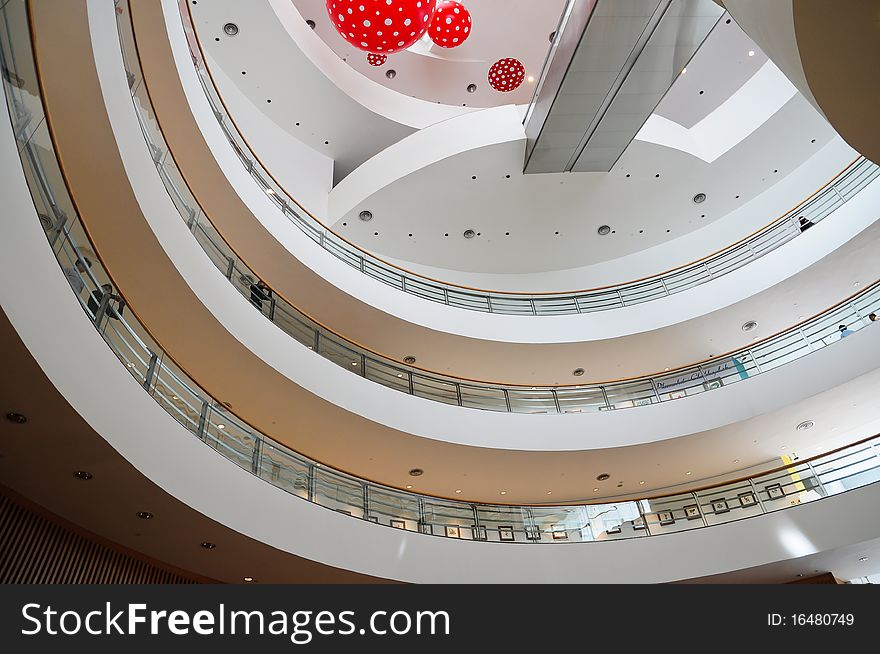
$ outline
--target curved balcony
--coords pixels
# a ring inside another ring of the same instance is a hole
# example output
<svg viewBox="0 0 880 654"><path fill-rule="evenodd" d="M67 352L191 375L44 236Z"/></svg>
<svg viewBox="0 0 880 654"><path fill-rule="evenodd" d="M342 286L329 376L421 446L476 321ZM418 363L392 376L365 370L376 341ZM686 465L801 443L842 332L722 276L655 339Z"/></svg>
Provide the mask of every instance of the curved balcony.
<svg viewBox="0 0 880 654"><path fill-rule="evenodd" d="M580 413L647 405L688 396L735 382L771 369L833 342L837 325L842 322L857 328L866 323L866 317L877 303L876 293L864 292L856 302L845 302L808 321L748 348L717 357L697 364L650 376L610 383L543 387L498 384L458 378L419 368L404 361L394 360L348 340L301 312L266 285L259 286L260 279L235 253L208 221L180 174L159 129L137 60L128 56L130 87L136 114L162 180L182 218L216 267L251 304L280 328L299 342L345 369L396 390L429 400L476 409L520 413ZM133 53L131 22L121 18L118 22L124 52ZM870 170L872 180L876 168L858 164L861 171Z"/></svg>
<svg viewBox="0 0 880 654"><path fill-rule="evenodd" d="M110 277L96 256L90 267L83 263L88 240L74 203L67 192L46 121L34 113L33 94L8 81L5 88L22 165L40 222L57 259L85 314L132 376L159 405L200 440L252 474L300 498L361 520L394 528L454 539L523 543L586 542L646 537L707 527L753 517L842 493L880 480L880 436L873 436L829 453L738 479L681 493L612 502L556 505L511 505L465 502L407 492L347 475L281 446L234 416L181 371L125 308L125 300L107 281ZM7 71L17 72L30 51L21 52L4 35L0 37L2 63ZM853 309L864 296L878 293L876 284L851 301ZM824 316L834 324L838 314Z"/></svg>
<svg viewBox="0 0 880 654"><path fill-rule="evenodd" d="M513 293L474 288L453 284L408 271L367 252L327 227L313 215L305 211L261 163L231 117L215 84L194 31L187 2L180 2L180 13L190 40L190 49L200 83L222 130L242 164L260 188L289 220L313 241L343 262L378 281L419 298L466 310L517 316L556 316L598 312L640 304L679 293L726 275L773 251L801 234L798 219L803 216L815 224L828 216L879 175L878 166L860 157L791 210L754 233L721 250L699 260L646 278L599 288L547 293ZM120 29L129 33L125 38L134 43L130 21L121 16Z"/></svg>

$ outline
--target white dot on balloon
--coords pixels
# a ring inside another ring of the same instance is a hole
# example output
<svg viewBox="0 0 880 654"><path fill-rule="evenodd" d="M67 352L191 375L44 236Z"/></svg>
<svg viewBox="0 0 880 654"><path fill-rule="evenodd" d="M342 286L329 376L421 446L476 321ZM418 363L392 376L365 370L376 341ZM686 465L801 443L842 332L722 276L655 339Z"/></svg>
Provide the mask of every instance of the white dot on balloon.
<svg viewBox="0 0 880 654"><path fill-rule="evenodd" d="M365 27L369 27L371 26L371 22L368 20L364 20L363 22L363 26Z"/></svg>
<svg viewBox="0 0 880 654"><path fill-rule="evenodd" d="M392 20L390 18L386 18L384 21L384 23L386 26L390 26L392 24Z"/></svg>

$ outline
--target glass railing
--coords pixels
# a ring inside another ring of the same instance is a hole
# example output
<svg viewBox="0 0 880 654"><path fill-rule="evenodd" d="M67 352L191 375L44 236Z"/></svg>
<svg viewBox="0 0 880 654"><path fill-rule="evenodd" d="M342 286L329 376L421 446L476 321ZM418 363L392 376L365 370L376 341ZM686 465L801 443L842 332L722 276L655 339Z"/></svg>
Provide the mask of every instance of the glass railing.
<svg viewBox="0 0 880 654"><path fill-rule="evenodd" d="M707 257L647 278L600 288L552 293L517 293L471 288L434 279L411 272L376 257L331 230L302 208L262 164L245 139L227 110L208 69L192 23L189 2L179 0L180 10L198 77L219 124L241 162L260 188L292 223L316 243L340 260L382 283L424 299L463 309L492 313L529 316L551 316L596 312L640 304L681 292L725 275L773 251L803 233L798 219L803 217L815 224L823 220L880 175L878 166L860 157L793 209L753 234Z"/></svg>
<svg viewBox="0 0 880 654"><path fill-rule="evenodd" d="M127 6L122 2L118 25L131 93L143 133L161 178L181 217L216 267L255 308L293 338L346 370L398 391L426 399L473 409L520 413L577 413L619 409L673 400L720 387L772 369L830 343L838 336L837 326L843 322L855 329L867 324L867 316L880 302L880 287L856 301L849 301L823 315L749 348L689 367L620 382L558 386L529 386L491 383L463 379L433 372L392 359L354 343L309 317L275 293L236 254L207 219L185 181L164 139L139 65Z"/></svg>
<svg viewBox="0 0 880 654"><path fill-rule="evenodd" d="M299 498L377 525L455 539L518 543L569 543L639 538L715 525L765 514L845 492L880 480L880 436L875 436L826 454L721 484L678 493L640 499L564 505L506 505L459 501L413 493L366 481L331 468L279 444L234 415L183 372L127 309L125 301L91 245L67 188L40 97L31 46L25 0L9 0L0 7L0 56L4 89L25 176L47 240L86 315L137 383L181 425L204 443L243 469Z"/></svg>

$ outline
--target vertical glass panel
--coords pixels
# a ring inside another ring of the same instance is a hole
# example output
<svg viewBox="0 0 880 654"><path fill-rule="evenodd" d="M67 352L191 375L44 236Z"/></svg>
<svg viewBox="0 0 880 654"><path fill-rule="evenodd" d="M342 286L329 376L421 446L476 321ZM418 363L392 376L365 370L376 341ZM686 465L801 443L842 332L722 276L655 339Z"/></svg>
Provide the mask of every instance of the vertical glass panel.
<svg viewBox="0 0 880 654"><path fill-rule="evenodd" d="M315 476L314 491L314 501L321 505L351 516L360 518L364 518L364 488L362 483L323 467L315 467L312 472Z"/></svg>
<svg viewBox="0 0 880 654"><path fill-rule="evenodd" d="M417 532L420 519L419 501L418 496L370 485L368 489L369 511L367 519L376 523Z"/></svg>
<svg viewBox="0 0 880 654"><path fill-rule="evenodd" d="M508 393L511 411L517 413L528 413L539 414L544 413L553 414L558 413L554 397L552 391L548 389L543 389L509 388Z"/></svg>
<svg viewBox="0 0 880 654"><path fill-rule="evenodd" d="M508 411L503 389L480 386L474 386L461 384L460 387L461 392L462 406L485 410L500 411Z"/></svg>

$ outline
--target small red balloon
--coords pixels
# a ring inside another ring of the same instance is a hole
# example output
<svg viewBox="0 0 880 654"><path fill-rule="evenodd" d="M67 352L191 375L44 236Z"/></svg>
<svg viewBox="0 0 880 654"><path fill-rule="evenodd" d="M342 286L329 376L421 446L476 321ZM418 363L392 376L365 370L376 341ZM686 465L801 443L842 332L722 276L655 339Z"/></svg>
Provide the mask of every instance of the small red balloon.
<svg viewBox="0 0 880 654"><path fill-rule="evenodd" d="M325 0L328 16L338 32L348 43L361 50L371 53L392 53L408 48L414 43L427 31L436 8L436 0Z"/></svg>
<svg viewBox="0 0 880 654"><path fill-rule="evenodd" d="M520 86L525 77L525 69L522 63L516 59L512 58L504 58L493 64L488 73L488 80L492 88L500 92L509 92L514 90Z"/></svg>
<svg viewBox="0 0 880 654"><path fill-rule="evenodd" d="M368 63L372 66L381 66L385 63L387 59L387 55L374 53L369 53L367 56Z"/></svg>
<svg viewBox="0 0 880 654"><path fill-rule="evenodd" d="M435 13L428 31L429 36L436 45L446 48L452 48L460 46L470 35L472 24L471 16L465 7L454 0L438 0Z"/></svg>

